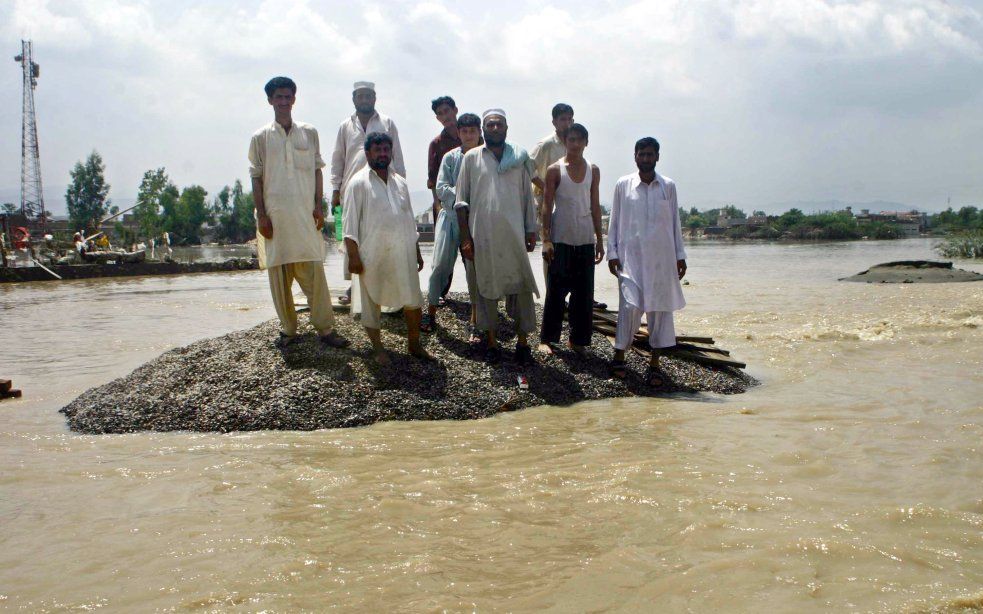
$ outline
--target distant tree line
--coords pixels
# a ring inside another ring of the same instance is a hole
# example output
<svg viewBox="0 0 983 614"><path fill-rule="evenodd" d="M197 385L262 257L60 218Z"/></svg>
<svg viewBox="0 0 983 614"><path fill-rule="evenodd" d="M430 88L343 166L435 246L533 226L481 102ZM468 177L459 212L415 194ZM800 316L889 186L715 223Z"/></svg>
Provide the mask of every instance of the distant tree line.
<svg viewBox="0 0 983 614"><path fill-rule="evenodd" d="M847 240L868 237L874 239L894 239L903 237L903 232L893 224L877 221L861 223L849 212L829 212L806 214L796 207L779 215L768 215L763 211L753 211L752 215L763 222L752 227L745 225L737 225L727 228L723 233L723 237L732 238L775 239L779 238L829 240ZM726 207L709 209L701 211L696 208L680 211L681 224L686 228L699 229L716 226L719 217L746 220L749 216L742 210L732 205Z"/></svg>
<svg viewBox="0 0 983 614"><path fill-rule="evenodd" d="M137 195L135 208L132 213L137 222L138 229L133 233L118 221L115 225L116 233L122 241L127 242L157 237L164 231L170 233L172 244L200 244L206 235L218 242L245 242L255 237L252 194L244 192L242 182L237 179L233 185L223 187L209 204L207 191L201 185L192 185L179 189L170 179L164 167L144 172ZM105 166L99 152L93 151L86 160L77 162L70 174L71 180L65 196L72 229L82 229L91 234L97 231L101 221L120 210L108 199L110 187L105 178Z"/></svg>
<svg viewBox="0 0 983 614"><path fill-rule="evenodd" d="M929 227L934 231L945 233L972 231L983 231L983 210L972 206L963 206L956 212L950 207L943 211L929 216Z"/></svg>

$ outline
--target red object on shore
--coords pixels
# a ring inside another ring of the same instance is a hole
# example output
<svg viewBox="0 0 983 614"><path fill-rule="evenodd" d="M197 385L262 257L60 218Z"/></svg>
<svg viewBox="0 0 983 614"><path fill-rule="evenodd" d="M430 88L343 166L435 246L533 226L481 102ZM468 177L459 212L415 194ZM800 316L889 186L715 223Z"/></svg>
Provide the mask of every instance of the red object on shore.
<svg viewBox="0 0 983 614"><path fill-rule="evenodd" d="M27 249L30 244L30 232L28 228L24 227L14 227L12 232L13 236L13 247L17 249Z"/></svg>

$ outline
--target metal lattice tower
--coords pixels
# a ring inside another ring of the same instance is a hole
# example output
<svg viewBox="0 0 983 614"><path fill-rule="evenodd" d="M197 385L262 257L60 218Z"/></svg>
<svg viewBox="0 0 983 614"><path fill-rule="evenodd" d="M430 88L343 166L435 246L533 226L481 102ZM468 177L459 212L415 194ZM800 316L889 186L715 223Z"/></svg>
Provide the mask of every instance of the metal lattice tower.
<svg viewBox="0 0 983 614"><path fill-rule="evenodd" d="M46 216L42 186L36 116L34 98L34 92L39 74L39 65L33 61L32 41L22 41L22 53L13 59L21 64L23 76L22 149L21 194L21 211L30 222L38 224L43 232L46 226Z"/></svg>

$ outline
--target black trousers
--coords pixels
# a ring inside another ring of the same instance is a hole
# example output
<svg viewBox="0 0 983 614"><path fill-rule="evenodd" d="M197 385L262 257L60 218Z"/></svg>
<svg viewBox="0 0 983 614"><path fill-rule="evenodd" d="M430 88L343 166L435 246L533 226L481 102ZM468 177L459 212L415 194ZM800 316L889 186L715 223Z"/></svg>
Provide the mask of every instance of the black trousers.
<svg viewBox="0 0 983 614"><path fill-rule="evenodd" d="M554 255L548 269L547 286L540 338L542 342L556 343L560 340L566 296L570 296L568 317L570 324L570 339L573 344L583 346L590 345L592 333L592 317L594 286L595 251L593 243L575 246L556 242L554 246Z"/></svg>

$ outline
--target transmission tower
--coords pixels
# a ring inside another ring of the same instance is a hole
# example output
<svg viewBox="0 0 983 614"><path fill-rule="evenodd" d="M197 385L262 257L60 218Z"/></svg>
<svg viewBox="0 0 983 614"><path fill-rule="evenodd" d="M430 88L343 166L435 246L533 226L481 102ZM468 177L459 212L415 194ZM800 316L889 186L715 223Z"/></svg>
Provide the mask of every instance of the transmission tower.
<svg viewBox="0 0 983 614"><path fill-rule="evenodd" d="M42 233L46 228L46 215L42 188L37 127L34 97L34 92L39 74L39 65L33 61L32 41L22 41L22 52L14 58L22 66L23 80L22 123L22 160L21 183L21 212L30 222L39 224Z"/></svg>

